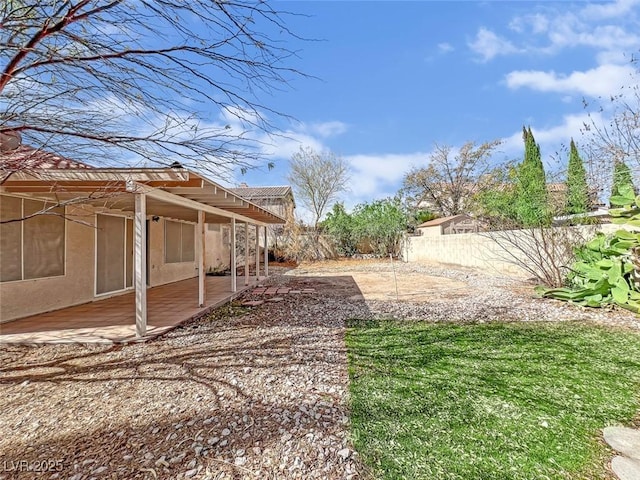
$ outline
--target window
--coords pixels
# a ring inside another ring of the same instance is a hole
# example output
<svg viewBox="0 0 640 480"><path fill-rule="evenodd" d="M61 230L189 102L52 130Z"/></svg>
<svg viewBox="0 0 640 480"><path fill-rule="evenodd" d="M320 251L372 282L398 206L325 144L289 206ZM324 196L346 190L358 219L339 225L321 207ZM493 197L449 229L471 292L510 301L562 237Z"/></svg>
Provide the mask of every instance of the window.
<svg viewBox="0 0 640 480"><path fill-rule="evenodd" d="M53 204L39 201L6 196L0 196L0 221L15 220L21 220L8 223L0 223L0 282L57 276L64 275L65 253L65 230L64 207L51 208ZM20 219L35 215L25 220ZM43 211L47 213L36 214Z"/></svg>
<svg viewBox="0 0 640 480"><path fill-rule="evenodd" d="M170 263L191 262L195 261L195 228L193 224L165 220L165 263Z"/></svg>

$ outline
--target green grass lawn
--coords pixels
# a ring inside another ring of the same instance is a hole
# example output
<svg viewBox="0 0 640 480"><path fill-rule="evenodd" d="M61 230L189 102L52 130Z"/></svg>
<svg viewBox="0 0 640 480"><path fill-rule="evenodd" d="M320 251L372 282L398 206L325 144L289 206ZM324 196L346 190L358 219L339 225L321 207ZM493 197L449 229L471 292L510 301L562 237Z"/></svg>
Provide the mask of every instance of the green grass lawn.
<svg viewBox="0 0 640 480"><path fill-rule="evenodd" d="M607 478L606 465L610 454L600 439L602 427L615 424L628 424L640 411L640 334L573 323L553 324L546 323L432 324L403 324L399 322L364 322L352 320L347 331L353 439L357 450L376 479L471 479L475 480Z"/></svg>

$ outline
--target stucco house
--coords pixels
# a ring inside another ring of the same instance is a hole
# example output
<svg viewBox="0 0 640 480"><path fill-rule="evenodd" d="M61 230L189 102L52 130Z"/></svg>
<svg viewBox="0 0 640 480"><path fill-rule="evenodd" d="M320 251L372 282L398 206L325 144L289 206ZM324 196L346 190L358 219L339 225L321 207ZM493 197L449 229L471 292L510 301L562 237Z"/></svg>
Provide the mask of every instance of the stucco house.
<svg viewBox="0 0 640 480"><path fill-rule="evenodd" d="M285 219L285 223L293 219L295 203L291 186L272 186L250 187L245 183L241 183L239 187L227 189L232 193L275 214L280 217ZM230 253L231 247L229 225L209 224L207 228L206 237L207 244L212 247L207 251L206 266L208 272L218 272L230 269ZM271 249L277 245L277 240L282 233L285 224L272 224L267 227L267 248ZM242 225L236 234L239 242L237 260L239 266L244 266L244 251L243 244L245 237L245 231ZM255 230L248 229L249 245L255 245ZM257 248L264 250L264 238L260 237ZM253 253L249 248L249 254Z"/></svg>
<svg viewBox="0 0 640 480"><path fill-rule="evenodd" d="M238 187L229 189L235 194L262 207L283 218L288 222L293 221L295 206L296 208L293 192L291 186L271 186L249 187L245 182ZM271 247L277 244L278 237L282 234L283 225L272 225L267 228L268 234L268 246Z"/></svg>
<svg viewBox="0 0 640 480"><path fill-rule="evenodd" d="M258 240L265 242L267 226L284 223L284 218L238 195L196 172L183 168L98 168L26 146L0 154L0 324L29 316L134 292L136 335L145 336L147 324L147 289L195 278L198 282L193 292L193 304L202 307L206 304L206 271L220 253L207 246L206 232L228 229L230 246L235 244L237 226L255 232L255 277L260 278L260 268L268 275L268 261L266 255L260 258ZM236 268L232 268L228 289L231 293L238 291ZM236 263L235 247L229 251L232 267ZM249 273L247 268L244 285L249 284Z"/></svg>
<svg viewBox="0 0 640 480"><path fill-rule="evenodd" d="M417 229L420 235L429 236L437 236L450 234L469 233L474 233L485 230L479 221L465 214L460 214L458 215L438 218L423 223L418 226Z"/></svg>
<svg viewBox="0 0 640 480"><path fill-rule="evenodd" d="M239 187L228 189L233 193L262 207L270 211L283 218L288 218L293 214L295 207L295 202L291 186L272 186L250 187L245 183L241 183Z"/></svg>

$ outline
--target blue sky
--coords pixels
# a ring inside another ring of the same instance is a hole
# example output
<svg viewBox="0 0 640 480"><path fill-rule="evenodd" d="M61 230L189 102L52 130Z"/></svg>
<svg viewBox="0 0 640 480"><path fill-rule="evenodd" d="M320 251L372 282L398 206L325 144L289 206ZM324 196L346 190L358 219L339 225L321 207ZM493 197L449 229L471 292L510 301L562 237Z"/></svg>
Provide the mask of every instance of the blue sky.
<svg viewBox="0 0 640 480"><path fill-rule="evenodd" d="M285 137L267 138L256 133L256 137L268 144L262 148L277 165L272 171L261 169L236 178L251 185L286 184L287 161L301 144L331 150L345 158L353 170L351 190L344 198L347 206L395 194L405 172L413 165L424 165L435 143L456 146L470 140L480 142L503 138L498 159L518 158L522 152L521 127L530 124L550 170L560 168L553 154L573 137L579 144L583 140L580 130L588 112L583 105L583 98L592 103L600 96L606 98L635 81L631 55L640 51L640 1L622 0L614 2L442 1L393 2L389 1L278 1L274 7L305 15L289 18L288 25L302 37L318 39L289 46L300 53L293 66L319 79L293 79L291 88L265 99L275 109L293 116L297 121L274 120ZM595 114L606 118L607 111Z"/></svg>

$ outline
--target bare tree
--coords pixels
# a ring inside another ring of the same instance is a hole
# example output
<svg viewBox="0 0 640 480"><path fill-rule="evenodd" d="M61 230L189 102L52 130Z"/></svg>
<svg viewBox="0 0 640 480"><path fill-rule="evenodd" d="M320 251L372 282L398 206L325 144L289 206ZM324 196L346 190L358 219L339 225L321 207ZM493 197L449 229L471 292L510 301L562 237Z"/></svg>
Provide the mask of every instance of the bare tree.
<svg viewBox="0 0 640 480"><path fill-rule="evenodd" d="M576 249L584 244L595 235L598 229L598 225L594 223L590 225L572 226L542 226L512 230L508 229L482 233L480 234L496 243L492 253L494 259L511 264L528 273L538 282L548 287L561 287L566 283L566 279L572 265L576 259Z"/></svg>
<svg viewBox="0 0 640 480"><path fill-rule="evenodd" d="M621 162L626 163L634 173L637 180L640 171L640 86L637 70L629 79L629 84L624 86L607 98L599 98L593 101L583 100L583 105L589 113L589 119L583 124L582 131L585 140L580 144L585 151L585 163L590 184L597 189L600 201L607 203L611 188L614 166ZM631 63L637 66L637 59L632 59Z"/></svg>
<svg viewBox="0 0 640 480"><path fill-rule="evenodd" d="M288 64L296 52L289 49L287 41L297 38L286 26L285 18L292 13L280 11L264 0L3 0L0 4L0 134L19 131L25 143L47 148L61 155L114 165L138 163L145 160L157 165L170 165L174 162L220 175L255 165L259 158L257 144L249 131L272 131L274 119L280 114L260 101L263 96L287 85L290 79L302 74Z"/></svg>
<svg viewBox="0 0 640 480"><path fill-rule="evenodd" d="M293 188L300 203L312 213L314 230L317 230L318 225L331 203L337 200L340 193L347 191L349 170L346 161L331 151L317 152L310 147L301 147L299 151L292 156L290 163L290 170L287 177Z"/></svg>
<svg viewBox="0 0 640 480"><path fill-rule="evenodd" d="M467 142L457 152L453 147L446 145L436 145L425 167L414 167L403 178L403 193L413 204L414 208L426 208L445 216L449 216L467 212L471 201L474 196L492 185L484 181L491 170L491 158L496 148L502 143L498 139L478 145L473 142Z"/></svg>

